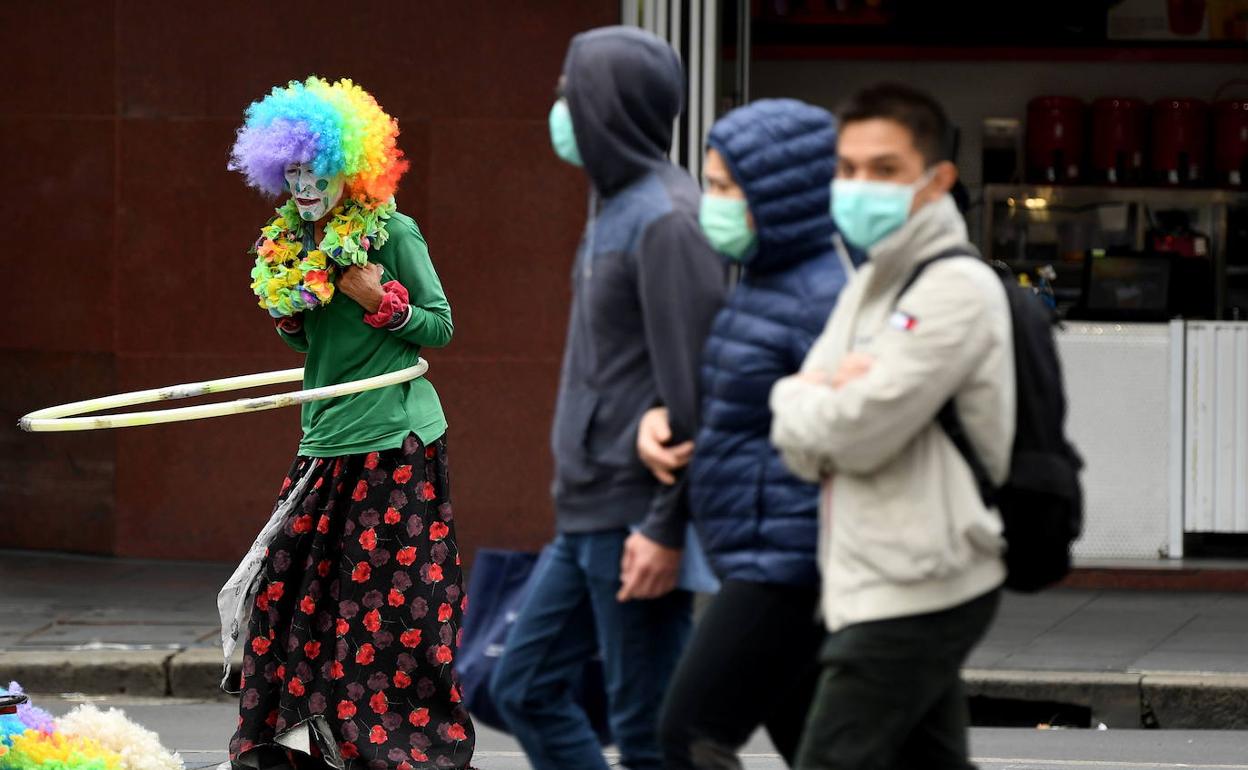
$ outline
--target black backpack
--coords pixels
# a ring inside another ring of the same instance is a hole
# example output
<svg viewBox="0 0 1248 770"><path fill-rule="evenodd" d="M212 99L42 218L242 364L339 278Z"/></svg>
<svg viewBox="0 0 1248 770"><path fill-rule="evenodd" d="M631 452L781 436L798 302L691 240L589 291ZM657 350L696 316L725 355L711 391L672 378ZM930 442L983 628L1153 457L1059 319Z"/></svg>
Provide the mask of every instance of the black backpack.
<svg viewBox="0 0 1248 770"><path fill-rule="evenodd" d="M1083 499L1079 476L1083 461L1065 435L1066 399L1053 332L1057 315L1029 289L1019 286L1013 274L1002 267L997 270L1006 291L1012 323L1017 397L1017 422L1008 478L999 488L993 484L987 470L972 447L951 399L939 412L938 421L971 468L986 504L1001 511L1007 548L1005 559L1007 570L1006 587L1021 592L1035 592L1063 579L1071 569L1070 547L1082 531ZM974 258L964 250L950 250L917 264L898 296L905 293L931 263L950 258Z"/></svg>

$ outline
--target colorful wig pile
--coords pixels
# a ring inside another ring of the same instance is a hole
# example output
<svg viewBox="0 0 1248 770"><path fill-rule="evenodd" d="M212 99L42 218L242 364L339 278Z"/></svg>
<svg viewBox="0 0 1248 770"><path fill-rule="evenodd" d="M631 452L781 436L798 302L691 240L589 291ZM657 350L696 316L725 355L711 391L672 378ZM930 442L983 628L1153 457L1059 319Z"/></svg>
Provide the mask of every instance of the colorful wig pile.
<svg viewBox="0 0 1248 770"><path fill-rule="evenodd" d="M28 704L20 707L17 714L0 716L0 770L183 770L181 756L165 751L155 734L127 719L122 711L113 709L103 712L91 705L79 706L64 717L55 719L45 711ZM15 681L7 688L10 693L23 692Z"/></svg>
<svg viewBox="0 0 1248 770"><path fill-rule="evenodd" d="M228 168L242 172L250 185L276 197L283 192L285 166L291 163L310 163L317 174L330 177L343 173L348 196L372 205L386 202L393 196L399 180L409 166L397 144L398 122L381 109L374 97L347 78L331 83L314 75L302 82L292 81L284 87L275 87L268 96L246 108L244 125L239 129Z"/></svg>

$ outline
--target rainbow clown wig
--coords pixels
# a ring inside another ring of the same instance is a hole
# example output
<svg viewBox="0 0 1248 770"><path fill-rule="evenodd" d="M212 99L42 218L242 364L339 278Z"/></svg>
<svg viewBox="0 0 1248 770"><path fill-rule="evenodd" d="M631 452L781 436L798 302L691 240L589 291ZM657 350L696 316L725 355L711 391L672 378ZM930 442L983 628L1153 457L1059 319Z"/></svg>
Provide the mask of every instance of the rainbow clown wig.
<svg viewBox="0 0 1248 770"><path fill-rule="evenodd" d="M244 125L239 129L228 169L243 172L249 185L277 197L284 192L284 170L290 163L310 163L316 174L328 177L345 175L346 195L370 207L389 201L409 164L397 146L398 122L381 109L374 97L347 78L331 83L313 75L302 82L295 81L274 88L270 94L246 108Z"/></svg>

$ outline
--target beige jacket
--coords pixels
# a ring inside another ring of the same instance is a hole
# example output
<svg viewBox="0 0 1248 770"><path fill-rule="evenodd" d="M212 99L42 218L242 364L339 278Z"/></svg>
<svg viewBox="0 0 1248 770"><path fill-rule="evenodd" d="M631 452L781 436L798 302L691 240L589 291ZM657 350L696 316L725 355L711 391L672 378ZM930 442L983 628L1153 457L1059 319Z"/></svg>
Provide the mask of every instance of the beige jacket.
<svg viewBox="0 0 1248 770"><path fill-rule="evenodd" d="M985 507L970 469L934 418L943 404L953 396L970 440L990 472L999 482L1007 476L1015 422L1012 334L1005 290L990 268L978 259L949 259L933 264L897 304L899 289L919 261L951 248L964 248L972 255L963 219L948 196L919 210L904 227L872 248L869 262L847 285L828 324L807 357L802 369L831 373L851 349L875 358L869 374L838 389L789 377L777 382L771 395L773 441L795 474L812 481L822 481L819 558L823 579L823 615L830 631L861 622L927 613L953 607L998 587L1004 580L1000 515Z"/></svg>

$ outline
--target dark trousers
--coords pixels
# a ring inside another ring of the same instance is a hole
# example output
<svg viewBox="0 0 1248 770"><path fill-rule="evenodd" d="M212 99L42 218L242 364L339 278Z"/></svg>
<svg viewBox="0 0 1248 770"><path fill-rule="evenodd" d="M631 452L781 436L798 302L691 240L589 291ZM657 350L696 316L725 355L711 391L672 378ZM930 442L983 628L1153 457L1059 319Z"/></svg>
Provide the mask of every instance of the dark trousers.
<svg viewBox="0 0 1248 770"><path fill-rule="evenodd" d="M679 589L655 600L617 602L623 544L629 533L625 530L580 534L560 534L551 546L550 558L533 578L529 596L509 634L504 652L492 676L491 694L535 770L607 770L608 766L591 723L573 697L586 663L595 654L602 653L611 734L621 754L621 765L632 770L658 770L662 764L657 734L658 712L672 672L688 638L692 621L692 595Z"/></svg>
<svg viewBox="0 0 1248 770"><path fill-rule="evenodd" d="M819 589L727 580L706 609L681 660L666 699L660 723L660 733L666 770L737 770L741 765L735 753L760 725L765 727L780 754L792 766L819 674L818 653L826 634L816 616Z"/></svg>
<svg viewBox="0 0 1248 770"><path fill-rule="evenodd" d="M999 589L951 609L934 613L851 625L827 637L821 657L823 669L795 767L801 770L963 770L975 767L968 761L968 713L959 671L973 647L985 635L999 603Z"/></svg>

